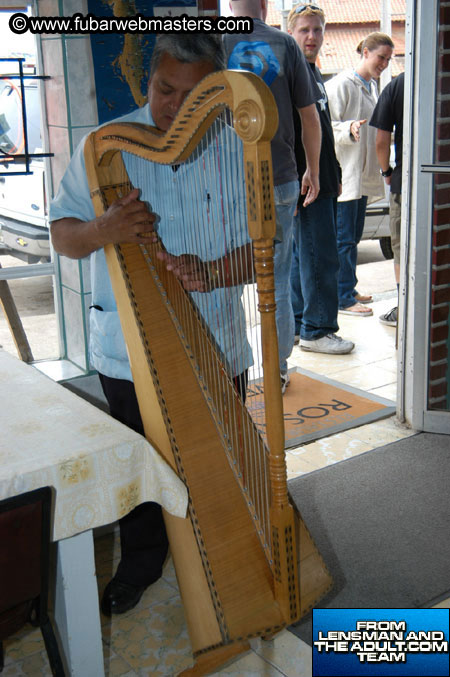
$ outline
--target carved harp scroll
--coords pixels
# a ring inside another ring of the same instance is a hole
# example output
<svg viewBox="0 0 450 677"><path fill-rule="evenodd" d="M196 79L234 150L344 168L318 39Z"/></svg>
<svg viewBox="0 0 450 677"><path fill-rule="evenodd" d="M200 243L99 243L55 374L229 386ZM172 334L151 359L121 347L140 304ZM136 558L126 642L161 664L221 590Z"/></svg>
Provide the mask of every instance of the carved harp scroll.
<svg viewBox="0 0 450 677"><path fill-rule="evenodd" d="M275 314L273 260L275 225L270 142L278 126L278 113L272 94L259 77L243 71L223 71L209 75L189 94L167 134L143 125L121 123L106 125L89 136L85 148L86 171L97 216L103 213L113 201L127 194L133 188L124 168L123 156L130 154L161 165L182 165L197 153L199 144L215 123L221 131L232 119L236 137L241 139L248 229L252 244L260 323L260 339L264 379L264 424L255 422L234 387L216 340L178 281L155 256L159 246L107 245L105 254L127 346L146 436L189 487L189 519L182 520L165 515L170 544L182 596L194 655L211 667L246 648L249 637L271 634L298 619L300 612L297 569L294 514L288 498L284 446L284 433ZM248 452L252 460L240 467L240 457Z"/></svg>

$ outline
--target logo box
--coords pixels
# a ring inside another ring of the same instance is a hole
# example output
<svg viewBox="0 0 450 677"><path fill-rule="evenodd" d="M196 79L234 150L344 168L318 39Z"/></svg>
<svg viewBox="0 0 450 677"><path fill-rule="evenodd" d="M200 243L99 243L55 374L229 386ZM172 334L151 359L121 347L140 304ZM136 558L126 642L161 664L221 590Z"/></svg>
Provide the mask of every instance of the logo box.
<svg viewBox="0 0 450 677"><path fill-rule="evenodd" d="M354 677L374 675L385 676L449 677L449 609L313 609L312 645L313 649L313 677Z"/></svg>

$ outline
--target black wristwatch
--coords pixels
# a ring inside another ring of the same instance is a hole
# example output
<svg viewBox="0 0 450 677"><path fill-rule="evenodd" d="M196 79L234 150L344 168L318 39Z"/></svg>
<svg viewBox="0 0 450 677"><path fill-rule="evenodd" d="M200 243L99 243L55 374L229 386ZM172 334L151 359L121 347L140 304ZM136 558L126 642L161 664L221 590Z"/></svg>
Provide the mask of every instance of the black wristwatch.
<svg viewBox="0 0 450 677"><path fill-rule="evenodd" d="M391 176L393 172L393 168L390 165L386 171L382 171L384 170L380 169L381 176L385 178Z"/></svg>

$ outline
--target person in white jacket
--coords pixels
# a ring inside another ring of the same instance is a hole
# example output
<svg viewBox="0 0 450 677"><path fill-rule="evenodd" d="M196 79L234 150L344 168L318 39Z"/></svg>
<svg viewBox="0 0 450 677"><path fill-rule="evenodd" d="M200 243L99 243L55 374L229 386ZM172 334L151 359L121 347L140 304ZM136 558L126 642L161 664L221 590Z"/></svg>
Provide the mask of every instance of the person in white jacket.
<svg viewBox="0 0 450 677"><path fill-rule="evenodd" d="M338 199L337 218L337 236L340 268L339 275L339 312L360 317L372 315L372 309L364 305L373 299L369 296L361 296L356 289L357 279L356 275L357 247L362 235L367 203L380 199L384 196L384 186L377 159L375 144L375 130L368 126L367 121L371 116L378 98L377 80L390 61L394 46L390 37L383 33L376 32L370 34L358 45L357 52L361 54L361 59L356 69L348 69L338 74L326 83L326 87L335 140L336 155L342 168L342 192Z"/></svg>

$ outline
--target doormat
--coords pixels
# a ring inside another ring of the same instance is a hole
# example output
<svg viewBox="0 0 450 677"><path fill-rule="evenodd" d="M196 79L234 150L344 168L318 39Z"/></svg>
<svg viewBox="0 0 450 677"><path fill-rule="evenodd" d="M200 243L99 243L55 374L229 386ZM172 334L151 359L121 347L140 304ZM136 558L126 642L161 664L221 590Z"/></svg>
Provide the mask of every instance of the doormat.
<svg viewBox="0 0 450 677"><path fill-rule="evenodd" d="M450 435L419 433L289 481L288 486L291 498L300 512L334 580L334 587L329 596L316 606L323 608L360 608L367 609L390 608L429 608L450 596L450 546L448 518L450 514ZM288 629L307 643L311 643L312 631L310 615Z"/></svg>
<svg viewBox="0 0 450 677"><path fill-rule="evenodd" d="M394 402L297 367L289 370L290 382L283 397L285 429L285 448L292 448L311 441L356 427L393 415L396 409ZM258 428L264 433L264 424L263 417L264 411L263 388L259 381L255 381L248 384L246 404Z"/></svg>

